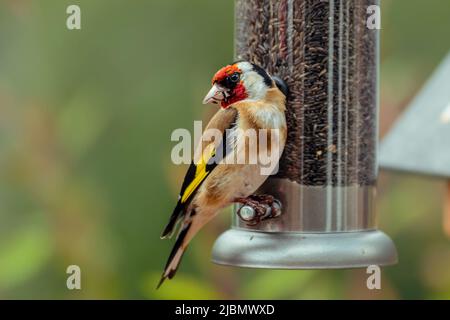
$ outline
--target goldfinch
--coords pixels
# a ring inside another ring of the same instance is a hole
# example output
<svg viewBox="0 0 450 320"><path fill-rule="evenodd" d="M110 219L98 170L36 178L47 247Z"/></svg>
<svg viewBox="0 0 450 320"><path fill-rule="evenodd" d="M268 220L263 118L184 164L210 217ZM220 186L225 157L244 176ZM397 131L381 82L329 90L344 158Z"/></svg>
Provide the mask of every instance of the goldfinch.
<svg viewBox="0 0 450 320"><path fill-rule="evenodd" d="M260 156L264 153L274 160L277 165L285 144L287 135L286 119L285 117L287 88L281 80L272 77L262 68L245 60L224 67L215 74L212 81L212 87L203 100L204 104L220 104L221 108L212 118L204 131L193 161L188 170L181 188L177 204L160 238L168 238L173 234L178 225L180 226L175 244L171 252L158 286L167 278L171 279L175 274L188 244L200 229L220 212L220 210L234 203L241 203L253 207L257 213L261 213L261 203L271 206L275 200L271 195L253 195L272 172L263 172L267 165ZM205 137L211 132L221 133L220 138ZM247 132L256 132L253 136ZM251 137L256 138L252 142Z"/></svg>

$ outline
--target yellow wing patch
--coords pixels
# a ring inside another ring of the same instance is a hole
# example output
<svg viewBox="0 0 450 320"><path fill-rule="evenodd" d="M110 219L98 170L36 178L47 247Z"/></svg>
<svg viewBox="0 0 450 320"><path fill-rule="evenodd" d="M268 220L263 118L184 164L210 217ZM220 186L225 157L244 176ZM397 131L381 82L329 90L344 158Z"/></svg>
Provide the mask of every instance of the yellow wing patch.
<svg viewBox="0 0 450 320"><path fill-rule="evenodd" d="M187 186L181 198L181 203L186 202L193 193L195 191L208 175L210 172L205 169L207 169L207 165L210 159L215 156L215 151L214 144L210 144L205 149L200 160L196 165L196 169L195 176L191 183Z"/></svg>

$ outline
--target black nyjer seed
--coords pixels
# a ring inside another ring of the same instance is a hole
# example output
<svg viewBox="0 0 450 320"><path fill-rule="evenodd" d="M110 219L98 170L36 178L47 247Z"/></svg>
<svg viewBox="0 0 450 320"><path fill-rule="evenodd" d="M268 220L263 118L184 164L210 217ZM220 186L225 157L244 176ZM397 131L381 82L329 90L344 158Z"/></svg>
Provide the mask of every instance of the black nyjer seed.
<svg viewBox="0 0 450 320"><path fill-rule="evenodd" d="M325 186L371 185L375 183L377 173L376 158L377 128L377 40L377 31L367 28L367 6L379 4L377 0L236 0L236 54L238 59L245 59L263 67L272 75L276 75L285 81L289 89L287 108L288 139L277 177L289 179L304 185Z"/></svg>

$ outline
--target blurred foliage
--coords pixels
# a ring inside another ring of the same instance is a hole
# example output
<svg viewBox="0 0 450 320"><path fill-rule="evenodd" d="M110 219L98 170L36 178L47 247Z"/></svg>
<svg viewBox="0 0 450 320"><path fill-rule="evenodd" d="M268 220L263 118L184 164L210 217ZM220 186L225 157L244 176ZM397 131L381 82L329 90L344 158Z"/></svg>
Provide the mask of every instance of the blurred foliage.
<svg viewBox="0 0 450 320"><path fill-rule="evenodd" d="M421 177L382 174L380 181L379 198L380 227L394 238L400 254L400 265L384 269L382 292L370 292L365 287L365 270L315 271L249 270L216 266L209 262L210 249L215 239L230 223L226 213L200 234L191 246L176 280L166 283L160 291L154 290L171 245L169 241L160 241L159 234L169 215L185 168L173 166L170 159L172 129L183 127L192 130L192 120L209 116L213 110L200 106L201 99L208 88L212 72L233 59L233 1L207 0L136 0L132 1L116 0L0 0L0 189L0 298L240 298L258 299L361 298L450 298L450 245L441 231L442 182ZM382 58L382 98L381 128L384 133L448 50L447 33L450 28L450 2L410 0L383 0ZM65 28L66 9L69 4L79 4L82 9L82 31L70 31ZM66 290L66 267L71 264L80 265L82 272L82 291Z"/></svg>

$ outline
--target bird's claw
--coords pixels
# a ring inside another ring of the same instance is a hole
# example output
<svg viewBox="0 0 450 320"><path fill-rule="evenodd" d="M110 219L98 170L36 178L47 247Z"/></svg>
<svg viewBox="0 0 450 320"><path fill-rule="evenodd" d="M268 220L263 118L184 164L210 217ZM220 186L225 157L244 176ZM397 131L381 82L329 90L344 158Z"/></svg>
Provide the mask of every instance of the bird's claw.
<svg viewBox="0 0 450 320"><path fill-rule="evenodd" d="M254 226L258 224L263 220L274 218L280 216L282 207L281 202L270 195L253 195L246 198L239 198L234 201L243 205L238 209L237 214L241 220L245 222L248 226Z"/></svg>

